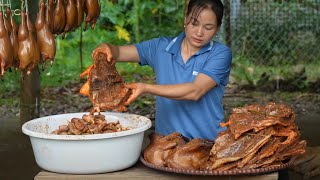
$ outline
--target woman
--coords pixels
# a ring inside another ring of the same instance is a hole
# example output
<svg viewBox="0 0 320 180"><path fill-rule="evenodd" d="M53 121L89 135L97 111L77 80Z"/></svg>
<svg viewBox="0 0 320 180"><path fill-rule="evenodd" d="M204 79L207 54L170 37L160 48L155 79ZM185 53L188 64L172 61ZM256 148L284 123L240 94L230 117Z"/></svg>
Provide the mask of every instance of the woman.
<svg viewBox="0 0 320 180"><path fill-rule="evenodd" d="M100 52L107 54L108 61L114 60L120 62L136 62L142 65L148 65L152 67L156 76L156 84L135 83L126 85L134 92L125 104L129 104L142 94L147 93L156 95L156 121L155 128L156 132L165 135L175 132L179 132L190 139L197 138L214 139L219 131L223 130L219 124L223 121L224 113L222 105L222 100L224 93L224 89L228 82L231 66L231 62L232 58L231 51L228 47L212 40L217 33L221 25L224 7L220 0L190 0L186 13L184 21L185 29L179 36L174 38L166 37L157 38L133 45L121 46L115 46L107 44L103 44L94 50L92 54L93 58Z"/></svg>

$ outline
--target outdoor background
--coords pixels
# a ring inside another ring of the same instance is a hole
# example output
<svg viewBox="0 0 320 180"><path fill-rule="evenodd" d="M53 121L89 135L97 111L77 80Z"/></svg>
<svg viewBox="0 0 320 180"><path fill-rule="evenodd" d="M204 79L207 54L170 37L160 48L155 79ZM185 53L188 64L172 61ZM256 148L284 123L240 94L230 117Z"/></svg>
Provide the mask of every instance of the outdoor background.
<svg viewBox="0 0 320 180"><path fill-rule="evenodd" d="M284 103L292 107L297 115L297 120L303 139L307 139L310 146L320 145L318 128L320 124L320 53L319 49L320 29L320 0L223 0L226 8L223 24L215 40L226 44L232 48L233 56L233 64L229 83L223 103L227 120L232 108L257 103L266 103L271 101ZM80 73L92 63L91 54L92 50L102 43L106 42L118 45L130 44L162 36L176 36L182 31L185 1L180 0L100 0L102 12L94 30L90 29L83 31L79 29L74 32L67 34L66 38L57 37L57 52L55 61L52 67L48 65L44 72L40 70L40 95L39 116L67 113L88 111L92 106L88 98L79 94L79 90L86 80L79 78ZM6 72L4 79L0 83L0 162L8 162L0 165L0 179L32 179L40 170L35 163L29 139L21 133L20 107L22 107L21 100L20 71ZM152 70L148 67L142 67L137 64L123 63L117 63L118 70L126 82L144 82L153 83L155 79ZM129 106L129 113L134 113L142 115L154 120L155 104L155 98L149 94L140 98ZM20 8L20 0L3 0L3 3L11 5L12 9ZM19 10L18 9L14 18L20 24ZM31 7L29 11L35 11L38 7Z"/></svg>

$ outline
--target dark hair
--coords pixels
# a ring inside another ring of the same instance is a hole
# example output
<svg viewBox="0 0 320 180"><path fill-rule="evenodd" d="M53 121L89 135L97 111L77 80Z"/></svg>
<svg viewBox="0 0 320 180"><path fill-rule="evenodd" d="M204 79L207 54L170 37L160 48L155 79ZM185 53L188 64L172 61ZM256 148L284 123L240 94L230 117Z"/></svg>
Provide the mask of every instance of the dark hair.
<svg viewBox="0 0 320 180"><path fill-rule="evenodd" d="M217 21L219 28L222 23L223 14L224 10L224 7L221 1L219 0L190 0L187 8L186 15L189 16L192 12L192 16L197 18L203 9L207 8L211 8L212 10L215 14L217 18ZM188 24L190 22L189 20Z"/></svg>

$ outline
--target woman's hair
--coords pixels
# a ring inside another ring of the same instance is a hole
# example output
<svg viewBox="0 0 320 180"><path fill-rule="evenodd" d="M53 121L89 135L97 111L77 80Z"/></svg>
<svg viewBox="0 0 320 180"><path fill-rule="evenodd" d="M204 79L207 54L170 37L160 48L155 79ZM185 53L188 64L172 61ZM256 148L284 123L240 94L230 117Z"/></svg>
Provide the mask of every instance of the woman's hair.
<svg viewBox="0 0 320 180"><path fill-rule="evenodd" d="M190 0L187 8L186 15L187 16L189 16L191 13L191 16L197 19L202 10L206 8L211 8L212 10L215 14L217 18L217 22L219 27L221 26L224 10L224 7L221 1L219 0ZM187 24L188 24L191 22L189 21Z"/></svg>

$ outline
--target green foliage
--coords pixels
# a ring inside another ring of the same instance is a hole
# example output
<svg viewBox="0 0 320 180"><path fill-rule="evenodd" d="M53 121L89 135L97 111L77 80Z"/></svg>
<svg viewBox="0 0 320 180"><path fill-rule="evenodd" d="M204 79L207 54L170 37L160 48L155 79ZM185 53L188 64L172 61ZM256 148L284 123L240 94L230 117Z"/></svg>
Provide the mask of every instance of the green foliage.
<svg viewBox="0 0 320 180"><path fill-rule="evenodd" d="M100 27L107 28L112 31L115 25L125 28L131 35L131 43L135 43L140 41L149 39L161 36L175 36L182 30L183 22L184 1L160 0L155 1L141 0L136 0L132 1L126 0L119 0L117 4L114 4L110 1L101 1L102 7L105 10L101 12L100 23L101 21ZM139 34L140 38L135 37Z"/></svg>

